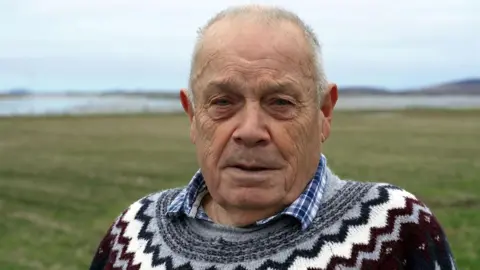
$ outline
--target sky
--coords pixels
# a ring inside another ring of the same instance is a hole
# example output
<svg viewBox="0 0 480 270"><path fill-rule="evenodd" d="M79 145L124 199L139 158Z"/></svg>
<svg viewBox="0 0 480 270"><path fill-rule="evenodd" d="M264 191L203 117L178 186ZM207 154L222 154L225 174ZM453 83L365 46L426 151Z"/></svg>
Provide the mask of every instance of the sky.
<svg viewBox="0 0 480 270"><path fill-rule="evenodd" d="M88 0L76 1L54 0L0 0L0 91L13 88L27 88L38 91L88 90L94 91L118 88L176 90L187 85L190 59L196 36L196 31L213 15L228 6L247 3L274 4L294 11L313 28L322 44L324 64L329 81L342 85L365 85L401 89L434 84L469 77L480 77L480 1L476 0L334 0L281 0L273 1L209 0L197 1L177 0L173 1L151 0Z"/></svg>

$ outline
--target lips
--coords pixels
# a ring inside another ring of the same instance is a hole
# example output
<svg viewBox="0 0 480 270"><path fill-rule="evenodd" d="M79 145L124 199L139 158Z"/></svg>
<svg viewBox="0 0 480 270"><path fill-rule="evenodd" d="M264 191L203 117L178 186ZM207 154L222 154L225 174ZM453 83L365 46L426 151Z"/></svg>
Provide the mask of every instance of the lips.
<svg viewBox="0 0 480 270"><path fill-rule="evenodd" d="M255 172L268 170L272 170L272 168L269 168L264 166L250 165L241 164L237 164L232 166L231 167L245 171L250 171Z"/></svg>
<svg viewBox="0 0 480 270"><path fill-rule="evenodd" d="M221 167L224 169L231 169L238 172L245 172L249 173L254 172L260 173L273 171L277 170L281 170L283 167L283 163L273 157L275 155L266 155L261 153L251 154L236 154L235 154L226 158L225 161L221 162Z"/></svg>

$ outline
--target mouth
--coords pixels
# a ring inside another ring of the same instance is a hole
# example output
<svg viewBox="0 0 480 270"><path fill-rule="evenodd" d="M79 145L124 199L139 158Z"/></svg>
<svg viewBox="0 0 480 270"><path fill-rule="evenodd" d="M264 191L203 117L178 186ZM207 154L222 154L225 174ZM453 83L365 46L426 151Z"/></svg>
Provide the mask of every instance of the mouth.
<svg viewBox="0 0 480 270"><path fill-rule="evenodd" d="M240 164L236 165L230 167L237 169L244 171L254 172L258 172L270 170L274 170L271 168L262 166L258 166L254 165L251 166Z"/></svg>

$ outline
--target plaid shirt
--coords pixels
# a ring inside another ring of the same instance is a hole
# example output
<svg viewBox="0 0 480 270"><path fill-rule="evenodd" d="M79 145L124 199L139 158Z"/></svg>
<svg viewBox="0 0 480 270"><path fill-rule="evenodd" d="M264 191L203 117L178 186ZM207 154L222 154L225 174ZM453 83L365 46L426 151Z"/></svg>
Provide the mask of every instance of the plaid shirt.
<svg viewBox="0 0 480 270"><path fill-rule="evenodd" d="M324 155L322 155L316 172L314 176L305 189L295 201L281 212L273 216L256 222L256 224L264 224L281 216L286 215L294 217L301 223L302 229L306 229L310 225L317 213L325 187L326 179L326 165L327 161ZM200 170L198 170L195 174L186 188L181 191L168 207L167 215L174 216L184 214L190 217L209 221L213 221L208 216L201 205L202 198L208 193L208 190Z"/></svg>

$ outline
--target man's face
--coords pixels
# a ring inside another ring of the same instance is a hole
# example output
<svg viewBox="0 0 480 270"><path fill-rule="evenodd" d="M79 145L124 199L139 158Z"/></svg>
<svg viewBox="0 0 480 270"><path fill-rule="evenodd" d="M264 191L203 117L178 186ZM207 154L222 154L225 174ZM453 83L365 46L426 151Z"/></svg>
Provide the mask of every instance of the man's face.
<svg viewBox="0 0 480 270"><path fill-rule="evenodd" d="M197 59L197 70L195 86L195 111L185 103L184 105L191 118L191 137L196 146L198 160L212 199L226 208L249 209L253 210L271 208L280 208L293 202L298 196L312 177L319 162L323 133L328 126L328 122L318 104L307 44L302 35L301 31L292 24L284 23L279 27L271 27L245 22L232 29L231 23L218 22L207 32L205 44Z"/></svg>

